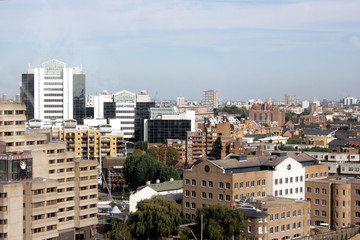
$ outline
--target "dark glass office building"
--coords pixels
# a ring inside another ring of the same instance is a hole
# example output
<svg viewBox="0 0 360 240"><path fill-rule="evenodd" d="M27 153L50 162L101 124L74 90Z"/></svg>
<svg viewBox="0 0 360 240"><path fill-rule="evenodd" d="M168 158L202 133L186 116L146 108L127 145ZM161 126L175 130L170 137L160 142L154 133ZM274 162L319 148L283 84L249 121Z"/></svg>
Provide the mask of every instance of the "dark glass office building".
<svg viewBox="0 0 360 240"><path fill-rule="evenodd" d="M115 119L116 117L116 102L104 102L104 118L107 119Z"/></svg>
<svg viewBox="0 0 360 240"><path fill-rule="evenodd" d="M79 124L83 124L83 120L85 117L85 100L86 96L85 79L85 75L83 74L73 74L73 117Z"/></svg>
<svg viewBox="0 0 360 240"><path fill-rule="evenodd" d="M155 119L151 120L148 120L147 124L148 132L147 130L148 138L148 142L151 143L165 143L166 138L167 139L186 139L186 133L187 131L191 131L191 120L168 120Z"/></svg>
<svg viewBox="0 0 360 240"><path fill-rule="evenodd" d="M144 119L150 119L150 108L156 107L155 106L155 102L138 102L136 103L135 114L135 141L144 141Z"/></svg>
<svg viewBox="0 0 360 240"><path fill-rule="evenodd" d="M27 120L33 119L34 117L34 74L22 74L22 85L20 88L20 94L22 101L26 106L26 114Z"/></svg>

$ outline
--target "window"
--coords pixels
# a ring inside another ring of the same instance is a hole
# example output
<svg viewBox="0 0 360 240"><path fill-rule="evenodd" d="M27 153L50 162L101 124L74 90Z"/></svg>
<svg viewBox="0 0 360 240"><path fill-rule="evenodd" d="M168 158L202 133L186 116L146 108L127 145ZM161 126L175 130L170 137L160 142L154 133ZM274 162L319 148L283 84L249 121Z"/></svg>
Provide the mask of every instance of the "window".
<svg viewBox="0 0 360 240"><path fill-rule="evenodd" d="M295 218L296 214L296 210L293 211L293 215Z"/></svg>
<svg viewBox="0 0 360 240"><path fill-rule="evenodd" d="M189 208L190 205L189 202L185 202L185 208Z"/></svg>
<svg viewBox="0 0 360 240"><path fill-rule="evenodd" d="M274 227L270 227L269 232L270 230L270 234L273 234L274 229L272 228Z"/></svg>
<svg viewBox="0 0 360 240"><path fill-rule="evenodd" d="M261 180L257 180L257 186L260 186L261 184Z"/></svg>
<svg viewBox="0 0 360 240"><path fill-rule="evenodd" d="M226 185L225 183L226 189L230 189L230 183L226 183Z"/></svg>
<svg viewBox="0 0 360 240"><path fill-rule="evenodd" d="M185 191L185 196L188 197L189 197L190 193L190 191L188 190Z"/></svg>
<svg viewBox="0 0 360 240"><path fill-rule="evenodd" d="M360 201L358 200L355 201L355 206L358 207L360 207Z"/></svg>
<svg viewBox="0 0 360 240"><path fill-rule="evenodd" d="M223 194L219 194L219 200L222 200L220 201L224 200L224 198Z"/></svg>
<svg viewBox="0 0 360 240"><path fill-rule="evenodd" d="M320 189L319 188L315 188L315 193L319 193L320 191Z"/></svg>
<svg viewBox="0 0 360 240"><path fill-rule="evenodd" d="M282 184L282 178L279 179L279 184Z"/></svg>
<svg viewBox="0 0 360 240"><path fill-rule="evenodd" d="M298 222L298 228L302 227L301 226L301 222Z"/></svg>
<svg viewBox="0 0 360 240"><path fill-rule="evenodd" d="M290 230L290 224L287 224L286 229L286 230Z"/></svg>
<svg viewBox="0 0 360 240"><path fill-rule="evenodd" d="M281 227L281 231L285 231L285 225L282 225Z"/></svg>
<svg viewBox="0 0 360 240"><path fill-rule="evenodd" d="M208 185L211 189L213 187L213 183L214 182L210 181L209 180Z"/></svg>
<svg viewBox="0 0 360 240"><path fill-rule="evenodd" d="M360 218L360 212L355 212L355 216L356 218Z"/></svg>
<svg viewBox="0 0 360 240"><path fill-rule="evenodd" d="M226 195L226 201L230 201L230 195Z"/></svg>
<svg viewBox="0 0 360 240"><path fill-rule="evenodd" d="M196 197L196 192L194 191L192 191L192 197Z"/></svg>
<svg viewBox="0 0 360 240"><path fill-rule="evenodd" d="M209 193L208 196L209 199L213 199L213 194L211 193Z"/></svg>
<svg viewBox="0 0 360 240"><path fill-rule="evenodd" d="M246 184L247 189L250 185L250 182L248 180L246 183Z"/></svg>
<svg viewBox="0 0 360 240"><path fill-rule="evenodd" d="M202 187L206 187L206 181L204 180L202 180Z"/></svg>
<svg viewBox="0 0 360 240"><path fill-rule="evenodd" d="M190 181L189 179L185 179L185 185L189 185Z"/></svg>
<svg viewBox="0 0 360 240"><path fill-rule="evenodd" d="M277 225L275 228L275 233L278 233L279 231L279 227Z"/></svg>
<svg viewBox="0 0 360 240"><path fill-rule="evenodd" d="M240 184L236 183L234 185L235 190L236 189L238 189L238 185Z"/></svg>
<svg viewBox="0 0 360 240"><path fill-rule="evenodd" d="M295 178L295 182L298 182L299 181L299 177L297 175Z"/></svg>
<svg viewBox="0 0 360 240"><path fill-rule="evenodd" d="M326 211L322 211L322 217L326 217Z"/></svg>
<svg viewBox="0 0 360 240"><path fill-rule="evenodd" d="M262 185L266 185L266 180L264 178L262 181Z"/></svg>
<svg viewBox="0 0 360 240"><path fill-rule="evenodd" d="M301 210L302 209L298 210L298 216L301 216Z"/></svg>
<svg viewBox="0 0 360 240"><path fill-rule="evenodd" d="M294 182L293 181L293 177L290 177L290 183Z"/></svg>
<svg viewBox="0 0 360 240"><path fill-rule="evenodd" d="M281 217L284 218L285 218L285 212L282 212L282 213Z"/></svg>
<svg viewBox="0 0 360 240"><path fill-rule="evenodd" d="M240 188L243 188L243 182L240 182Z"/></svg>
<svg viewBox="0 0 360 240"><path fill-rule="evenodd" d="M285 178L285 183L288 183L288 178Z"/></svg>
<svg viewBox="0 0 360 240"><path fill-rule="evenodd" d="M315 205L319 205L319 199L315 199L314 201Z"/></svg>
<svg viewBox="0 0 360 240"><path fill-rule="evenodd" d="M202 197L203 199L206 198L206 193L204 192L202 192Z"/></svg>
<svg viewBox="0 0 360 240"><path fill-rule="evenodd" d="M275 220L278 220L279 218L279 214L277 212L275 215Z"/></svg>
<svg viewBox="0 0 360 240"><path fill-rule="evenodd" d="M196 207L196 203L192 203L191 206L192 209L195 209Z"/></svg>
<svg viewBox="0 0 360 240"><path fill-rule="evenodd" d="M251 226L248 226L248 233L251 233Z"/></svg>
<svg viewBox="0 0 360 240"><path fill-rule="evenodd" d="M326 200L322 200L322 204L320 205L326 206Z"/></svg>
<svg viewBox="0 0 360 240"><path fill-rule="evenodd" d="M319 216L319 210L315 210L314 213L315 216Z"/></svg>
<svg viewBox="0 0 360 240"><path fill-rule="evenodd" d="M219 188L224 188L224 183L223 182L219 182Z"/></svg>
<svg viewBox="0 0 360 240"><path fill-rule="evenodd" d="M254 187L255 185L255 181L251 181L251 186Z"/></svg>
<svg viewBox="0 0 360 240"><path fill-rule="evenodd" d="M279 191L275 190L275 196L278 196L278 192Z"/></svg>
<svg viewBox="0 0 360 240"><path fill-rule="evenodd" d="M293 223L293 229L296 229L296 223Z"/></svg>
<svg viewBox="0 0 360 240"><path fill-rule="evenodd" d="M278 179L275 179L275 185L279 184L278 183Z"/></svg>
<svg viewBox="0 0 360 240"><path fill-rule="evenodd" d="M192 181L192 185L195 186L196 184L196 180L193 179Z"/></svg>
<svg viewBox="0 0 360 240"><path fill-rule="evenodd" d="M287 218L291 217L290 216L290 211L288 211L287 214Z"/></svg>

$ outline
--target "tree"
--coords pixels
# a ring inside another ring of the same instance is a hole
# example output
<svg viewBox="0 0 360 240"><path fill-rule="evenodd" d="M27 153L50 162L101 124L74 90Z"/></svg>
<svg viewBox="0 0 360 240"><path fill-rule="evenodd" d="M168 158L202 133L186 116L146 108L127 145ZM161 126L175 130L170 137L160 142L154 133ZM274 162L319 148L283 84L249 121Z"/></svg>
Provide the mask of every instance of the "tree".
<svg viewBox="0 0 360 240"><path fill-rule="evenodd" d="M158 149L156 147L152 147L147 150L147 154L151 155L153 158L158 159L159 157Z"/></svg>
<svg viewBox="0 0 360 240"><path fill-rule="evenodd" d="M203 217L203 233L204 239L231 239L233 235L234 237L238 237L245 228L247 224L241 210L239 209L234 209L229 206L221 204L216 204L205 207L197 209L197 215L196 219L197 225L197 231L199 235L201 228L201 217Z"/></svg>
<svg viewBox="0 0 360 240"><path fill-rule="evenodd" d="M163 162L167 164L174 160L179 160L180 156L177 150L174 148L170 146L170 147L163 146L158 149L158 157L159 161Z"/></svg>
<svg viewBox="0 0 360 240"><path fill-rule="evenodd" d="M168 166L158 161L148 154L139 155L135 154L137 155L132 155L126 158L124 165L124 176L129 187L134 190L138 187L146 184L146 181L150 181L154 182L157 178L161 181L169 181L171 177L175 180L179 180L180 176L174 167Z"/></svg>
<svg viewBox="0 0 360 240"><path fill-rule="evenodd" d="M158 195L148 199L140 201L137 205L137 210L132 219L132 228L133 234L142 239L159 239L162 237L169 237L173 235L176 235L181 221L181 209L179 205L174 201L169 199L165 199L164 197Z"/></svg>
<svg viewBox="0 0 360 240"><path fill-rule="evenodd" d="M147 142L145 141L138 141L137 143L136 141L134 148L137 149L141 149L143 151L147 151Z"/></svg>
<svg viewBox="0 0 360 240"><path fill-rule="evenodd" d="M139 155L143 154L143 151L141 149L135 149L133 152L134 156L136 154L141 154Z"/></svg>
<svg viewBox="0 0 360 240"><path fill-rule="evenodd" d="M114 220L112 230L109 234L110 239L113 240L129 240L133 239L131 234L131 230L129 224L128 226L128 221L119 222L115 222Z"/></svg>
<svg viewBox="0 0 360 240"><path fill-rule="evenodd" d="M249 115L249 114L248 110L244 107L242 107L240 108L234 105L230 106L226 106L221 109L219 109L219 112L225 112L231 114L243 114L247 116Z"/></svg>

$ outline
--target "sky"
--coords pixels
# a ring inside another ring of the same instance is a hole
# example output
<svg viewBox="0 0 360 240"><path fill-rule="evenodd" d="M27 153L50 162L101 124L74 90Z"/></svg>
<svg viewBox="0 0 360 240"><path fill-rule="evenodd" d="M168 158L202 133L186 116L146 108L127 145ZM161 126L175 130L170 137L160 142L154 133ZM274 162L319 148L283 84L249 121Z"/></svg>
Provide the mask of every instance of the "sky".
<svg viewBox="0 0 360 240"><path fill-rule="evenodd" d="M203 90L218 89L220 100L245 100L253 98L284 100L284 94L295 95L301 100L314 98L336 100L348 96L360 97L360 0L354 0L161 0L64 0L58 1L46 0L38 1L0 0L0 94L5 93L12 99L20 90L21 74L27 72L29 64L33 67L41 67L42 63L51 59L57 59L66 63L69 68L82 65L86 78L87 94L98 94L105 89L112 93L126 89L138 94L144 88L152 98L173 99L181 95L188 100L202 100Z"/></svg>

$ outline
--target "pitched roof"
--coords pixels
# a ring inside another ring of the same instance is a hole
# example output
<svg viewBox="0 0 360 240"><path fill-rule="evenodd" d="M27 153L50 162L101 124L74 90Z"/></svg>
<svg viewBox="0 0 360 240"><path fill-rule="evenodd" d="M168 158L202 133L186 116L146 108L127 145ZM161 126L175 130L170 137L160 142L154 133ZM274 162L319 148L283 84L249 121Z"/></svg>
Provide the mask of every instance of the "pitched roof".
<svg viewBox="0 0 360 240"><path fill-rule="evenodd" d="M305 136L306 135L321 136L325 136L330 134L336 132L336 130L330 129L323 130L321 129L304 129L302 130Z"/></svg>
<svg viewBox="0 0 360 240"><path fill-rule="evenodd" d="M302 164L306 162L310 162L310 161L314 162L317 160L305 153L297 154L292 154L292 153L285 156L278 156L274 155L266 156L247 156L247 159L243 161L240 161L234 158L218 160L208 160L213 164L226 170L244 169L249 168L260 168L262 167L266 169L271 169L276 166L289 157Z"/></svg>
<svg viewBox="0 0 360 240"><path fill-rule="evenodd" d="M176 180L172 181L167 181L165 182L152 184L148 185L149 187L158 192L173 190L175 190L183 188L183 181L181 180Z"/></svg>

